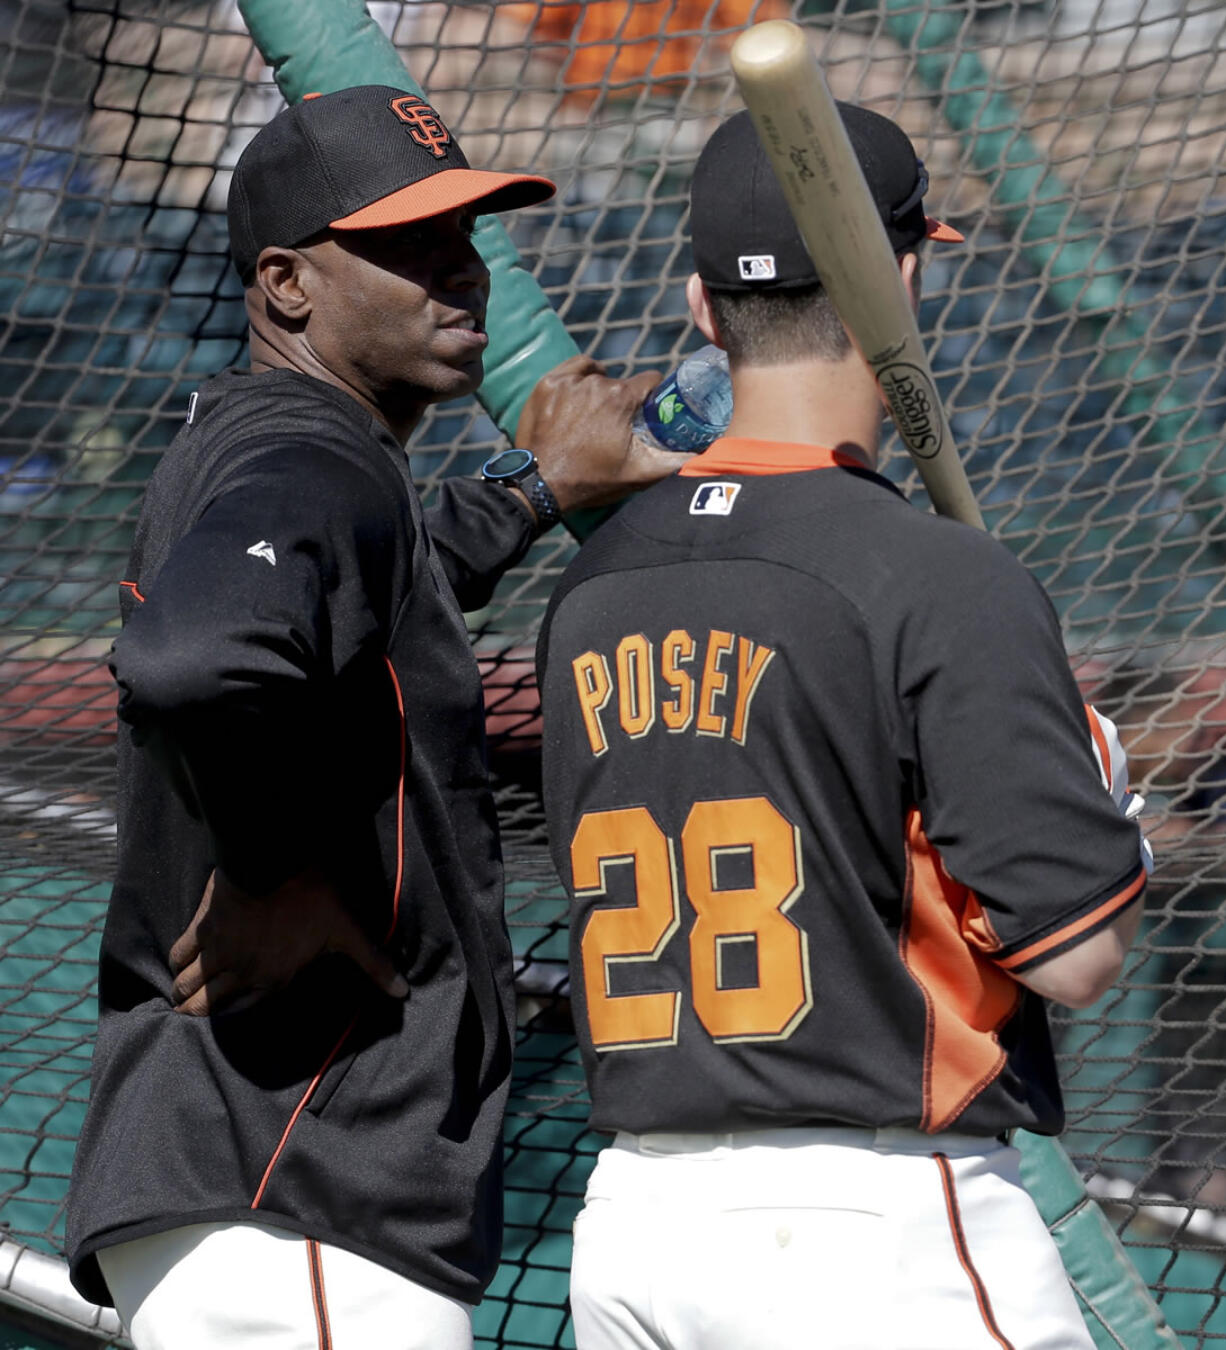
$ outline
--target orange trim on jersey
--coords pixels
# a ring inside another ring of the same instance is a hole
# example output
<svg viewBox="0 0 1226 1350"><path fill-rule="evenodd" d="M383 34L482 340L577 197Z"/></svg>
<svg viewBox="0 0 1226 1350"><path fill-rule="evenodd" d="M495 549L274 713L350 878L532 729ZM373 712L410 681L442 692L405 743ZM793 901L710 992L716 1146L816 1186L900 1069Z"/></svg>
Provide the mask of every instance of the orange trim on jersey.
<svg viewBox="0 0 1226 1350"><path fill-rule="evenodd" d="M925 834L917 810L911 810L906 826L908 874L899 955L924 996L926 1007L922 1129L933 1133L948 1129L969 1104L1000 1074L1007 1060L997 1034L1019 1006L1022 988L980 949L996 938L974 893L951 878Z"/></svg>
<svg viewBox="0 0 1226 1350"><path fill-rule="evenodd" d="M313 1306L317 1328L317 1350L332 1350L333 1343L331 1335L322 1264L322 1254L319 1242L314 1239L307 1239L308 1266Z"/></svg>
<svg viewBox="0 0 1226 1350"><path fill-rule="evenodd" d="M136 583L131 581L121 581L120 588L128 588L137 600L143 603L145 602L145 598L138 588Z"/></svg>
<svg viewBox="0 0 1226 1350"><path fill-rule="evenodd" d="M385 660L391 678L397 704L399 724L399 771L397 793L397 869L393 893L392 915L390 924L383 941L388 942L394 933L398 920L398 911L403 879L404 855L404 813L406 782L407 739L403 696L400 684L390 658L385 655Z"/></svg>
<svg viewBox="0 0 1226 1350"><path fill-rule="evenodd" d="M998 962L1002 969L1013 970L1039 957L1109 919L1129 906L1143 889L1147 879L1147 874L1142 864L1136 877L1122 890L1081 918L1043 939Z"/></svg>
<svg viewBox="0 0 1226 1350"><path fill-rule="evenodd" d="M1107 780L1107 790L1112 791L1114 787L1110 750L1100 723L1089 705L1084 705L1091 737L1097 749L1103 773Z"/></svg>
<svg viewBox="0 0 1226 1350"><path fill-rule="evenodd" d="M864 459L848 453L810 444L766 441L739 437L720 437L700 454L696 455L678 471L681 476L703 477L729 473L745 476L764 476L836 467L868 469L869 465Z"/></svg>
<svg viewBox="0 0 1226 1350"><path fill-rule="evenodd" d="M250 1208L254 1210L259 1208L276 1165L302 1112L306 1107L324 1075L357 1025L359 1016L355 1015L311 1081L292 1114L268 1163Z"/></svg>
<svg viewBox="0 0 1226 1350"><path fill-rule="evenodd" d="M932 1155L940 1174L951 1235L958 1259L971 1284L985 1328L1001 1350L1014 1350L1013 1343L1004 1335L997 1322L986 1287L971 1258L960 1213L953 1170L947 1156L939 1152Z"/></svg>

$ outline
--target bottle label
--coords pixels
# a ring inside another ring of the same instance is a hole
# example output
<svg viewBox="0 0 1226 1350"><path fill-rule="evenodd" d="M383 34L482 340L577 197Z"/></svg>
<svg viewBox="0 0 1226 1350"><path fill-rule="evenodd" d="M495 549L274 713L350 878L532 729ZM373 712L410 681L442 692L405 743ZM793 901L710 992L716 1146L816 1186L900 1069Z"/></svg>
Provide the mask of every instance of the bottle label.
<svg viewBox="0 0 1226 1350"><path fill-rule="evenodd" d="M697 416L681 396L674 376L663 381L643 405L643 419L649 431L659 444L668 449L694 453L704 450L725 431L725 427L714 425Z"/></svg>

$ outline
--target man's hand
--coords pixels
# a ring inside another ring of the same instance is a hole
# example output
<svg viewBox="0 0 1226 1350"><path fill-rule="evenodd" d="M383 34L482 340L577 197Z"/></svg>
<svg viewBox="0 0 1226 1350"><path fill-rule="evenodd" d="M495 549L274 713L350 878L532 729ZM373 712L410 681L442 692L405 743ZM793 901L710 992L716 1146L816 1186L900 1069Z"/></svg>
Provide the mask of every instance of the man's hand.
<svg viewBox="0 0 1226 1350"><path fill-rule="evenodd" d="M331 951L347 954L389 997L404 998L408 992L407 982L369 939L343 905L333 886L316 872L308 869L268 894L254 897L242 892L219 873L213 872L192 922L170 950L170 965L174 980L175 1011L205 1017L243 999L244 1006L285 985L317 956Z"/></svg>
<svg viewBox="0 0 1226 1350"><path fill-rule="evenodd" d="M648 372L623 380L605 375L598 361L582 354L564 361L540 379L526 402L517 427L516 445L533 450L539 462L541 475L564 512L612 503L677 471L692 455L661 450L631 434L635 412L663 376Z"/></svg>

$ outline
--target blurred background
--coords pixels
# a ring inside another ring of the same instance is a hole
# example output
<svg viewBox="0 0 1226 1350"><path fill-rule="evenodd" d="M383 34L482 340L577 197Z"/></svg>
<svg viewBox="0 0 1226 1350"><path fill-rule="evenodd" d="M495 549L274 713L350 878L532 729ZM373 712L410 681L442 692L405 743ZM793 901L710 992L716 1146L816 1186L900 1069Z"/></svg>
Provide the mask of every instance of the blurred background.
<svg viewBox="0 0 1226 1350"><path fill-rule="evenodd" d="M688 179L698 147L739 103L727 64L729 42L751 21L789 15L809 31L834 93L895 117L910 133L931 175L928 209L960 227L968 243L929 254L922 322L958 443L989 528L1040 578L1060 612L1070 659L1088 696L1119 722L1158 858L1142 937L1120 985L1092 1010L1057 1017L1071 1127L1064 1143L1186 1347L1226 1343L1226 1254L1226 628L1226 249L1226 11L1218 0L655 0L640 3L381 0L367 7L478 165L543 171L560 183L556 200L506 220L520 254L577 344L619 373L669 369L701 342L686 317ZM0 1345L107 1344L115 1329L66 1294L60 1265L63 1195L88 1087L95 957L113 855L113 692L104 661L118 621L116 596L142 487L203 377L246 360L241 292L227 260L224 205L230 170L243 146L283 101L232 0L0 0L0 1324ZM564 1300L570 1225L594 1150L565 1001L563 904L544 847L531 649L550 588L576 544L558 530L538 543L469 627L485 674L491 752L509 862L508 916L519 956L522 1023L517 1092L508 1126L509 1232L505 1269L477 1319L482 1346L571 1345ZM473 472L504 437L475 401L434 409L412 443L412 467L426 497L444 475ZM923 505L905 456L891 449L885 471Z"/></svg>

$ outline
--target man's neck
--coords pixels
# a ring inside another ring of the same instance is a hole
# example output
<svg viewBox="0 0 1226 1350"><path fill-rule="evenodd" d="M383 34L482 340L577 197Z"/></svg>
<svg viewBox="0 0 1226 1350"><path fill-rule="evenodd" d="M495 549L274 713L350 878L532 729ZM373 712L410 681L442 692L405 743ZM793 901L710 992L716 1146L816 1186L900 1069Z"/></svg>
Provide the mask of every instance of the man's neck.
<svg viewBox="0 0 1226 1350"><path fill-rule="evenodd" d="M857 355L853 354L841 362L807 361L777 366L738 367L732 375L734 410L726 435L769 441L814 444L858 455L871 469L876 467L882 420L882 407L872 375Z"/></svg>
<svg viewBox="0 0 1226 1350"><path fill-rule="evenodd" d="M339 377L319 361L310 350L290 341L271 341L253 326L249 331L249 357L251 370L256 373L272 369L291 369L339 388L351 397L387 428L403 447L425 411L423 406L416 405L399 415L384 410L365 393Z"/></svg>

